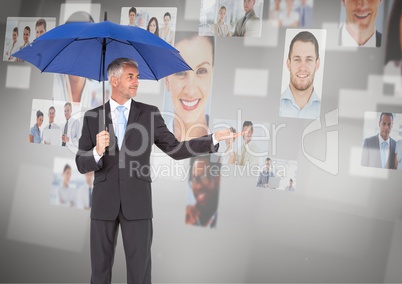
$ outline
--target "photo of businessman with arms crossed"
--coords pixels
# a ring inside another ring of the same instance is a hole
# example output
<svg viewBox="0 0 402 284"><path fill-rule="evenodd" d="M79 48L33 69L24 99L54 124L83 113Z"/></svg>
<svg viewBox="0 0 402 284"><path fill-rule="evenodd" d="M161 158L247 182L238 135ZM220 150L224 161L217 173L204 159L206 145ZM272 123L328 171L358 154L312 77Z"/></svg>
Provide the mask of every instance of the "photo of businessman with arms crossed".
<svg viewBox="0 0 402 284"><path fill-rule="evenodd" d="M229 129L220 131L188 141L179 142L167 128L157 107L132 100L137 94L139 74L137 63L131 59L119 58L109 64L107 72L112 91L111 99L105 104L87 112L83 120L82 134L79 141L79 147L76 157L77 168L83 174L90 171L95 171L92 201L90 233L91 267L92 268L91 283L111 283L112 275L112 268L117 240L118 228L120 224L127 265L127 283L134 284L151 284L151 247L153 230L152 223L152 207L150 165L150 156L153 144L175 159L183 159L202 154L212 153L218 150L218 142L233 136L238 137L241 133L233 134ZM103 108L105 108L106 122L107 129L103 131Z"/></svg>

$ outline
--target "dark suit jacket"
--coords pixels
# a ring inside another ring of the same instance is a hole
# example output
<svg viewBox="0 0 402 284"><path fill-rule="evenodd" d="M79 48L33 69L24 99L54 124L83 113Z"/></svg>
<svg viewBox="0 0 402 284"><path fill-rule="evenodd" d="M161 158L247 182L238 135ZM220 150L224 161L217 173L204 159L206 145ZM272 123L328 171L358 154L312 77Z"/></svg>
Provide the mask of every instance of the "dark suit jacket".
<svg viewBox="0 0 402 284"><path fill-rule="evenodd" d="M257 187L264 187L264 185L269 183L269 178L275 176L273 172L271 171L265 172L267 171L263 171L265 170L261 171L257 181Z"/></svg>
<svg viewBox="0 0 402 284"><path fill-rule="evenodd" d="M150 157L153 143L174 159L184 159L198 154L216 152L219 148L214 146L210 135L184 142L179 142L167 128L157 107L132 101L122 148L119 152L110 114L110 102L105 103L106 121L110 135L110 145L99 162L94 161L93 149L96 145L96 136L103 128L103 105L87 112L84 117L82 132L79 142L79 149L76 156L76 162L79 172L84 173L95 170L94 186L92 198L91 219L114 220L119 215L120 206L125 217L130 220L145 219L152 218L152 211Z"/></svg>
<svg viewBox="0 0 402 284"><path fill-rule="evenodd" d="M380 148L378 134L364 140L362 153L361 160L361 165L364 166L382 168ZM390 137L390 145L389 156L386 162L385 168L390 169L394 169L395 161L395 157L396 141Z"/></svg>

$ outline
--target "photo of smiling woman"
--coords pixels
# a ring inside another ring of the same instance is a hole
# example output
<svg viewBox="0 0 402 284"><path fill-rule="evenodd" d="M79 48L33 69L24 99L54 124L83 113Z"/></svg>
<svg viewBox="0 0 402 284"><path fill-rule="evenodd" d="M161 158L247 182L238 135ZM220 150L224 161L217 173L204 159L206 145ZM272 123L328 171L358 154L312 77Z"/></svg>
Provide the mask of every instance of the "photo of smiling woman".
<svg viewBox="0 0 402 284"><path fill-rule="evenodd" d="M214 37L208 36L200 36L195 32L176 32L175 48L179 50L180 54L193 70L186 71L173 74L165 78L165 86L164 99L163 116L168 127L179 141L188 140L208 134L209 114L213 73L214 59Z"/></svg>
<svg viewBox="0 0 402 284"><path fill-rule="evenodd" d="M158 21L156 17L152 17L149 21L147 27L147 31L148 31L154 34L159 37L159 26Z"/></svg>
<svg viewBox="0 0 402 284"><path fill-rule="evenodd" d="M29 135L29 142L32 143L41 143L42 139L41 132L40 128L43 122L44 116L43 112L39 110L36 113L36 123L31 127Z"/></svg>

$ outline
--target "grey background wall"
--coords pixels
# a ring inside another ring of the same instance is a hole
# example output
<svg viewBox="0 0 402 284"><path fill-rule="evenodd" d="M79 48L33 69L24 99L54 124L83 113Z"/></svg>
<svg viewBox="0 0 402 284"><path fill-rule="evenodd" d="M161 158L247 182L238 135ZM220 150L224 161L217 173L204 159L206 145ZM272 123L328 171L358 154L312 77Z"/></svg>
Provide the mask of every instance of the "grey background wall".
<svg viewBox="0 0 402 284"><path fill-rule="evenodd" d="M293 193L255 189L255 177L233 176L222 177L220 194L218 228L211 230L184 225L184 214L187 183L167 178L157 178L153 183L154 209L153 275L154 283L217 283L322 282L402 282L402 207L401 172L360 168L357 156L362 140L365 111L388 111L402 113L401 98L384 94L383 74L384 48L340 49L336 41L341 1L316 0L314 4L314 28L327 29L327 35L321 116L322 127L304 138L304 149L302 145L303 133L312 121L279 118L278 112L285 30L280 30L275 33L265 27L270 3L266 0L264 5L262 38L258 39L230 38L216 40L216 58L211 119L237 120L240 109L242 119L287 125L278 132L276 154L270 153L274 158L298 161L298 190ZM16 64L0 61L0 107L2 164L0 174L0 282L88 282L90 274L89 245L89 211L63 209L49 204L49 194L55 157L72 158L68 149L30 145L27 141L32 99L51 99L53 75L42 73L32 66L29 90L5 87L7 71ZM106 10L110 21L119 23L121 7L178 7L177 30L198 31L199 0L100 1L102 15ZM0 2L0 48L3 49L7 17L56 17L58 22L62 0L15 0ZM234 94L235 72L240 69L268 70L269 77L265 95ZM113 283L125 282L125 263L121 240L119 239L114 268ZM163 89L161 85L160 94L141 94L141 87L137 100L163 107ZM337 172L331 173L309 160L305 153L325 162L327 153L337 158L331 164ZM337 143L326 145L329 131L338 135ZM389 3L384 1L386 11ZM334 125L327 127L330 120Z"/></svg>

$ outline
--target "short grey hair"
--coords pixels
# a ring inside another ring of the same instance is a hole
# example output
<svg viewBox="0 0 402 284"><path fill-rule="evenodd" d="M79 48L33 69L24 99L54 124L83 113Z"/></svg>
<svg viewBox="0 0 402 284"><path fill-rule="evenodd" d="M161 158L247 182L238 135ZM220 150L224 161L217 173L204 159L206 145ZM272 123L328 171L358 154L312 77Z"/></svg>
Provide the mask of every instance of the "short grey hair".
<svg viewBox="0 0 402 284"><path fill-rule="evenodd" d="M134 67L138 69L138 63L135 61L131 59L127 58L118 58L114 60L108 65L107 72L108 79L109 78L113 76L114 76L119 79L123 72L123 67L124 65L128 65Z"/></svg>

